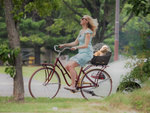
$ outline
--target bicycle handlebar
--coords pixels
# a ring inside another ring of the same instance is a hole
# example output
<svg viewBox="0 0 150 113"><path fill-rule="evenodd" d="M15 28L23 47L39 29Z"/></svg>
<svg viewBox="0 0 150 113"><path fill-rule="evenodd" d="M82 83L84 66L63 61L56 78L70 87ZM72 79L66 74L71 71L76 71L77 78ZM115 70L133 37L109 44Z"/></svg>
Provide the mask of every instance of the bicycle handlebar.
<svg viewBox="0 0 150 113"><path fill-rule="evenodd" d="M59 53L60 53L67 49L70 49L70 47L66 47L61 50L58 50L55 48L60 46L58 45L54 45L54 50Z"/></svg>

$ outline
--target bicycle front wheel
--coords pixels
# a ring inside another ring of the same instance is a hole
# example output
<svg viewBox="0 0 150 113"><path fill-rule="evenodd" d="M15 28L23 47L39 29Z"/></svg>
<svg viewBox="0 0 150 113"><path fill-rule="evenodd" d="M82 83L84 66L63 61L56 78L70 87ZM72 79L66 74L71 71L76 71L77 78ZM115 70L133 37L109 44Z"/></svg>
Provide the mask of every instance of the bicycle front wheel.
<svg viewBox="0 0 150 113"><path fill-rule="evenodd" d="M110 94L112 90L112 80L108 73L106 71L99 69L92 69L86 72L86 73L81 80L81 92L82 96L86 99L95 98L104 98L110 95Z"/></svg>
<svg viewBox="0 0 150 113"><path fill-rule="evenodd" d="M29 91L30 93L33 98L46 97L51 99L55 97L57 94L60 88L61 84L60 78L57 72L55 70L53 74L53 69L51 68L41 68L39 69L33 73L29 81L29 87L28 85Z"/></svg>

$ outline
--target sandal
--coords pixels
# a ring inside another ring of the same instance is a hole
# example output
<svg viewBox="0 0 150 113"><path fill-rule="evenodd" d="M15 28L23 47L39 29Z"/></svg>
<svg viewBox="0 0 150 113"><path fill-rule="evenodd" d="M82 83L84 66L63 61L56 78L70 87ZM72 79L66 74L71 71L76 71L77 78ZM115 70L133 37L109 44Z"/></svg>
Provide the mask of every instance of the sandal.
<svg viewBox="0 0 150 113"><path fill-rule="evenodd" d="M75 92L77 90L74 88L68 87L64 87L64 89L69 90Z"/></svg>

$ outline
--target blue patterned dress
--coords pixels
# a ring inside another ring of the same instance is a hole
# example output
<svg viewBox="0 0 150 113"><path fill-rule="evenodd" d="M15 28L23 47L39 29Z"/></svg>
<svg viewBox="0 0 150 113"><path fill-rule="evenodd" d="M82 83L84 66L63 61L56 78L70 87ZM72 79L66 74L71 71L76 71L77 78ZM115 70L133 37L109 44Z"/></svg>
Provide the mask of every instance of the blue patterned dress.
<svg viewBox="0 0 150 113"><path fill-rule="evenodd" d="M77 54L69 59L72 61L75 61L76 62L82 67L89 61L93 58L93 48L91 43L92 39L92 34L93 32L89 29L88 29L82 34L81 33L81 29L79 33L80 34L82 35L80 35L78 36L79 46L86 44L85 43L85 35L86 33L90 33L91 35L89 44L87 48L82 49L78 49L78 54Z"/></svg>

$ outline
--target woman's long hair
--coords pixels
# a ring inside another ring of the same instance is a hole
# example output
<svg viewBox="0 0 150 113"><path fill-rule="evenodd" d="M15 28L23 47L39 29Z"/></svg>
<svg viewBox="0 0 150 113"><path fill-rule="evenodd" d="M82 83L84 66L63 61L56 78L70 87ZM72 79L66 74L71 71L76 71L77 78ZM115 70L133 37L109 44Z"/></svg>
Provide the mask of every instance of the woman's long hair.
<svg viewBox="0 0 150 113"><path fill-rule="evenodd" d="M88 25L87 23L89 30L90 28L93 32L92 36L93 38L96 34L96 31L98 27L99 24L98 23L97 19L93 19L92 17L88 15L84 15L88 21Z"/></svg>

